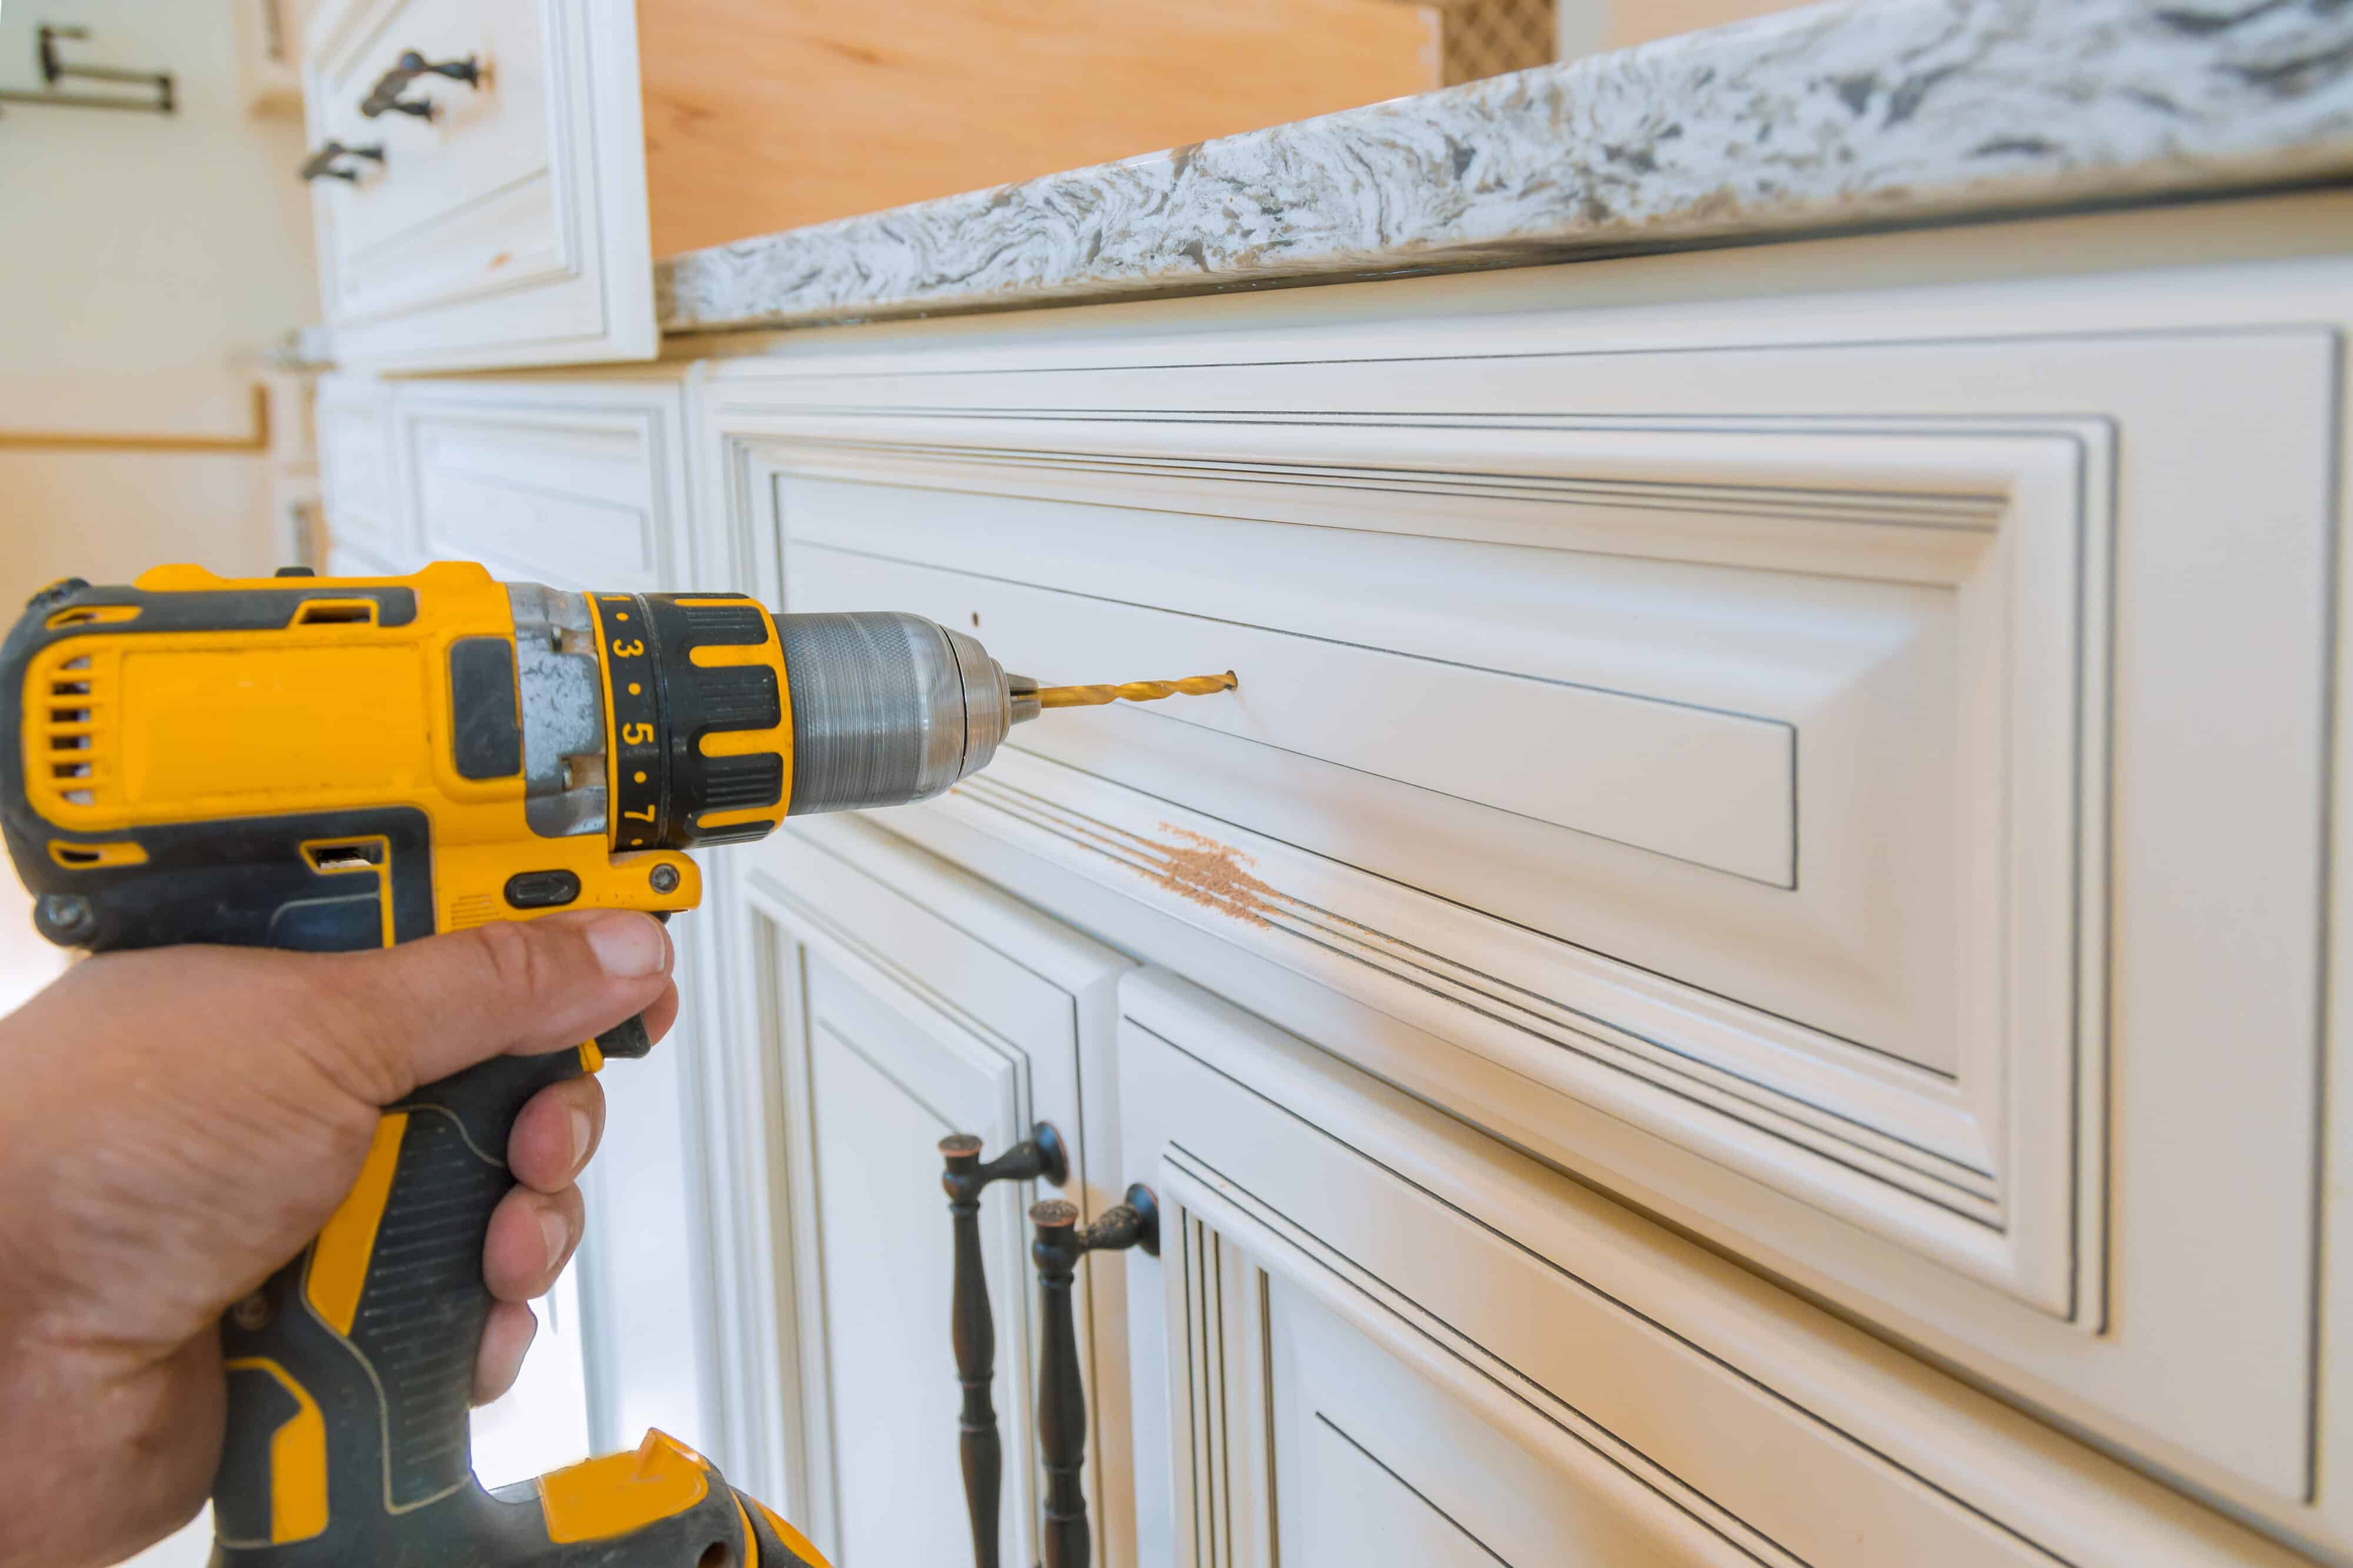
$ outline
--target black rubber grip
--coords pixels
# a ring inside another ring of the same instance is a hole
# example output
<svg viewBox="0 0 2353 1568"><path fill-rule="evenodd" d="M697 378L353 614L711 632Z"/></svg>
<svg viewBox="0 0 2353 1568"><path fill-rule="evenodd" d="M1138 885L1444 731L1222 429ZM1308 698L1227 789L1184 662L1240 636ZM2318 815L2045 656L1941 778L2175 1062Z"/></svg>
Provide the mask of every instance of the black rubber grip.
<svg viewBox="0 0 2353 1568"><path fill-rule="evenodd" d="M483 1252L492 1211L515 1184L504 1162L513 1121L533 1094L584 1072L576 1049L539 1056L497 1058L423 1089L393 1110L409 1113L395 1180L379 1229L351 1341L375 1370L385 1395L385 1467L391 1507L402 1510L464 1485L471 1475L469 1416L473 1370L491 1299L482 1275Z"/></svg>
<svg viewBox="0 0 2353 1568"><path fill-rule="evenodd" d="M575 1047L538 1056L497 1058L422 1089L386 1110L379 1142L398 1140L380 1208L354 1200L374 1220L355 1293L324 1278L343 1217L224 1323L224 1352L231 1369L230 1436L214 1494L223 1544L248 1549L250 1562L398 1562L397 1543L430 1524L428 1504L479 1492L471 1472L469 1417L474 1369L491 1300L481 1268L491 1213L514 1183L504 1163L508 1141L520 1110L539 1090L585 1071ZM300 1409L290 1384L314 1405L324 1444L324 1506L278 1493L288 1479L271 1466L275 1436ZM324 1514L326 1531L295 1544L271 1545L286 1523Z"/></svg>

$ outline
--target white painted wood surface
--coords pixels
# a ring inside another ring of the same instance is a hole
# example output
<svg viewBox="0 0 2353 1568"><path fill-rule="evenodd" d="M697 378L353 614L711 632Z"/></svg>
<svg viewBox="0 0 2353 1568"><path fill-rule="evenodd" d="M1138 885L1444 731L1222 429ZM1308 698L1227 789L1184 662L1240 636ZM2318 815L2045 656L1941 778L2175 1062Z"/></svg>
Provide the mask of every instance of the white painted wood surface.
<svg viewBox="0 0 2353 1568"><path fill-rule="evenodd" d="M333 542L338 548L356 549L386 562L405 557L414 542L406 523L393 452L391 385L366 376L332 373L319 378L314 405L322 499Z"/></svg>
<svg viewBox="0 0 2353 1568"><path fill-rule="evenodd" d="M2333 1562L2353 1562L2341 1358L2327 1354L2346 1288L2327 1121L2327 942L2347 941L2327 827L2337 610L2340 261L2242 265L1726 303L1753 258L1642 262L1683 279L1676 307L1610 306L1612 267L780 339L766 356L675 372L395 386L396 524L523 563L584 557L626 571L666 507L738 583L788 608L908 607L976 631L1014 668L1085 679L1237 668L1236 699L1046 721L947 802L859 824L821 819L711 860L707 984L727 998L697 1138L723 1409L702 1439L736 1479L830 1532L861 1462L834 1425L833 1384L868 1409L905 1397L882 1318L839 1343L825 1326L827 1249L898 1278L945 1264L891 1254L827 1196L826 1161L871 1184L875 1217L937 1204L935 1190L867 1164L857 1130L958 1095L1005 1121L1004 1087L1063 1058L969 1013L962 952L1008 956L1076 1000L1091 1205L1158 1171L1187 1284L1165 1299L1163 1264L1092 1269L1099 1373L1108 1279L1124 1278L1135 1344L1194 1356L1177 1385L1140 1368L1132 1418L1099 1405L1091 1481L1136 1477L1138 1493L1101 1500L1106 1563L1317 1561L1351 1544L1411 1542L1439 1561L2285 1563L2230 1515ZM1412 1092L1441 1116L1206 1001L1172 1038L1202 1063L1110 1094L1111 984L1122 964L1038 909L1186 974ZM683 386L691 484L641 487L651 444L605 385ZM455 508L528 492L551 509L512 531L428 521L427 482ZM824 1002L863 1050L786 1049L797 1014ZM871 1552L921 1551L945 1525L893 1515ZM877 1060L923 1063L923 1095L892 1097ZM1679 1242L1590 1191L1620 1194L1714 1248ZM950 856L1036 909L944 869L896 835ZM883 886L876 915L807 891ZM1865 1337L1735 1264L1833 1307Z"/></svg>
<svg viewBox="0 0 2353 1568"><path fill-rule="evenodd" d="M952 1248L936 1142L951 1131L977 1133L989 1158L1050 1121L1072 1152L1071 1196L1090 1215L1117 1200L1117 1127L1111 1055L1115 984L1127 961L982 887L962 873L853 821L817 821L727 856L719 878L737 1006L725 1097L711 1103L715 1150L760 1150L765 1159L723 1164L739 1206L729 1296L739 1316L729 1359L738 1394L725 1441L747 1485L760 1485L839 1564L960 1561L972 1551L957 1458L958 1384L948 1338ZM997 1346L995 1399L1005 1458L1001 1547L1007 1563L1035 1562L1040 1480L1032 1412L1037 1326L1026 1210L1043 1184L998 1183L983 1194L982 1226ZM1123 1279L1094 1276L1077 1299L1091 1407L1090 1500L1106 1563L1134 1561Z"/></svg>
<svg viewBox="0 0 2353 1568"><path fill-rule="evenodd" d="M385 161L344 160L362 178L313 182L322 294L340 364L414 369L541 365L652 358L656 348L634 8L624 0L525 0L486 7L453 0L328 0L306 27L305 105L311 145L382 146ZM405 96L437 105L430 121L396 112L364 119L358 105L394 60L413 48L435 62L474 56L488 70L480 88L429 75L414 81Z"/></svg>
<svg viewBox="0 0 2353 1568"><path fill-rule="evenodd" d="M976 631L1008 666L1052 681L1237 668L1236 696L1036 724L938 811L1377 1008L1446 1046L1404 1066L1415 1090L1651 1202L1662 1197L1725 1244L2172 1475L2316 1537L2313 1293L2326 574L2332 555L2336 268L2282 265L2134 279L1903 291L1674 311L1550 310L1382 321L1301 303L1288 332L1167 324L1163 332L913 331L712 364L703 385L713 500L754 547L763 590L793 609L903 606ZM1755 803L1770 749L1724 744L1786 732L1791 826L1777 837Z"/></svg>
<svg viewBox="0 0 2353 1568"><path fill-rule="evenodd" d="M1176 978L1143 970L1123 984L1122 1088L1129 1162L1158 1185L1168 1240L1159 1263L1132 1262L1132 1289L1162 1276L1163 1324L1136 1316L1138 1387L1164 1331L1175 1538L1162 1563L1205 1565L1426 1561L1471 1563L2078 1564L2288 1564L2292 1555L2098 1458Z"/></svg>
<svg viewBox="0 0 2353 1568"><path fill-rule="evenodd" d="M415 532L425 558L477 560L501 578L623 591L723 587L736 579L723 527L701 521L691 501L684 374L649 370L638 374L397 382L394 444L410 495Z"/></svg>

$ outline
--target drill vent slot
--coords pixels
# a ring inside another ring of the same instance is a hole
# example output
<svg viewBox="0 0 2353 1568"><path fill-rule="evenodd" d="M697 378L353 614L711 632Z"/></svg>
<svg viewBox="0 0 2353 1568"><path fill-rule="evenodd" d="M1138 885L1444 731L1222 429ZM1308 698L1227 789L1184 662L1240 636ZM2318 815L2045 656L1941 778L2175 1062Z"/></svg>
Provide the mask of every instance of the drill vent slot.
<svg viewBox="0 0 2353 1568"><path fill-rule="evenodd" d="M46 689L48 700L31 709L38 718L25 739L30 763L37 756L47 759L46 774L35 767L30 778L47 787L36 789L37 807L48 813L112 804L114 762L111 732L107 723L115 667L111 659L99 667L87 653L37 667L32 676L34 692Z"/></svg>
<svg viewBox="0 0 2353 1568"><path fill-rule="evenodd" d="M297 611L292 624L296 626L337 625L374 625L377 617L378 604L373 599L331 600L321 599L304 601Z"/></svg>
<svg viewBox="0 0 2353 1568"><path fill-rule="evenodd" d="M364 870L382 866L388 851L387 841L382 836L353 840L307 842L301 846L301 854L315 873L332 874Z"/></svg>

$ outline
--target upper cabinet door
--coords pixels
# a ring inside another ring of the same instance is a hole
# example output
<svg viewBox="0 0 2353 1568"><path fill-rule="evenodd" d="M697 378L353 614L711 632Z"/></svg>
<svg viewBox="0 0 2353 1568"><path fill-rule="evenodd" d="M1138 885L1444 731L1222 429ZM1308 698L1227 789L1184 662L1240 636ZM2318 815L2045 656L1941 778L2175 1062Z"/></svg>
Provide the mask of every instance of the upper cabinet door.
<svg viewBox="0 0 2353 1568"><path fill-rule="evenodd" d="M619 0L548 0L486 6L453 0L340 0L324 5L311 29L304 79L310 148L350 148L311 179L323 304L341 363L418 369L537 365L652 358L656 349L634 8ZM389 78L408 56L460 71L471 62L473 80L428 69L402 84Z"/></svg>

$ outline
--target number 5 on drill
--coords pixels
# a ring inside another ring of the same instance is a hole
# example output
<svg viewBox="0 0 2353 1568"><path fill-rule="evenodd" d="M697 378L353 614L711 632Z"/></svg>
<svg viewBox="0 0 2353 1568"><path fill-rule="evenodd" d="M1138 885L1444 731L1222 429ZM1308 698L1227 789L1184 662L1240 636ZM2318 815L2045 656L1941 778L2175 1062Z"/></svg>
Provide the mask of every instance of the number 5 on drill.
<svg viewBox="0 0 2353 1568"><path fill-rule="evenodd" d="M634 745L651 744L655 738L653 726L648 722L632 722L621 726L620 737L623 743Z"/></svg>

